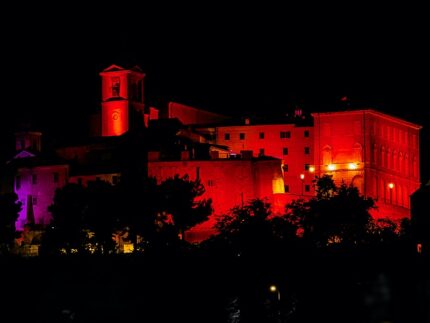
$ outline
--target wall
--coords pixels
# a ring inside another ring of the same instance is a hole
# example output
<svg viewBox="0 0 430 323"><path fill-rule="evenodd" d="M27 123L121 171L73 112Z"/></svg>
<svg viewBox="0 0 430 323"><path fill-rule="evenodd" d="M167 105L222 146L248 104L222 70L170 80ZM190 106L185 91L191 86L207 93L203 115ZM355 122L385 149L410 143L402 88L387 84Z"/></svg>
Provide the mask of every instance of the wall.
<svg viewBox="0 0 430 323"><path fill-rule="evenodd" d="M199 161L150 161L148 167L149 176L155 177L159 183L160 182L177 174L181 176L188 174L191 180L195 180L199 177L206 191L202 198L212 198L214 211L214 216L207 222L192 229L188 237L191 240L201 240L208 237L215 232L212 228L216 221L217 216L225 213L235 206L240 206L250 200L256 198L262 198L267 197L270 201L273 197L273 182L281 181L282 187L282 175L280 170L281 164L280 160L235 160L219 159L221 160Z"/></svg>
<svg viewBox="0 0 430 323"><path fill-rule="evenodd" d="M56 189L64 186L67 182L68 166L64 165L54 165L52 166L45 166L30 168L22 168L17 170L17 175L20 179L15 178L15 191L18 195L19 199L23 204L22 210L16 223L17 230L23 230L23 226L27 221L28 201L30 195L33 199L33 209L35 224L48 225L52 217L48 211L48 206L52 204ZM54 173L58 174L57 182L54 181ZM36 183L33 183L33 176L37 177Z"/></svg>
<svg viewBox="0 0 430 323"><path fill-rule="evenodd" d="M262 148L264 151L264 155L281 159L283 164L284 178L285 185L288 185L289 194L296 195L302 195L302 190L305 195L314 193L312 182L314 175L311 171L313 169L306 170L305 165L313 166L314 162L314 156L313 127L298 127L293 124L284 124L282 125L254 125L224 126L216 128L216 144L223 145L230 147L232 153L239 154L243 150L251 150L254 156L259 156ZM310 191L305 193L305 185L309 185ZM309 154L305 154L305 147L309 147ZM301 173L305 176L303 182L300 177ZM286 152L284 148L288 148L288 154L284 154ZM305 138L305 130L309 136Z"/></svg>

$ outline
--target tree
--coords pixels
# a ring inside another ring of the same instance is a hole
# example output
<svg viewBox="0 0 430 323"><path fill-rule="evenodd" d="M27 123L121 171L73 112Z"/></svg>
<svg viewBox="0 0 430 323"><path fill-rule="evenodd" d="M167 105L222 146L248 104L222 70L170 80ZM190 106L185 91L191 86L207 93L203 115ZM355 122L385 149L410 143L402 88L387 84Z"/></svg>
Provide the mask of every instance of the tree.
<svg viewBox="0 0 430 323"><path fill-rule="evenodd" d="M173 178L169 178L162 182L159 187L161 196L160 199L161 202L159 211L172 215L174 225L180 234L183 240L185 240L185 232L197 224L206 221L212 212L212 203L211 199L199 199L205 192L204 187L198 179L195 181L191 181L187 175L180 177L176 174Z"/></svg>
<svg viewBox="0 0 430 323"><path fill-rule="evenodd" d="M259 199L254 199L242 207L234 207L231 212L221 217L217 223L215 228L219 231L219 235L214 239L216 243L222 243L230 249L234 255L254 255L259 251L267 252L267 245L273 241L273 233L272 224L270 220L271 213L270 208L270 204L263 200Z"/></svg>
<svg viewBox="0 0 430 323"><path fill-rule="evenodd" d="M85 226L85 214L88 203L88 196L84 187L76 184L68 184L61 188L57 189L54 198L54 203L47 209L52 213L53 220L50 226L46 231L42 243L42 247L45 252L51 252L56 253L63 248L68 255L75 251L82 252L85 250L86 234L84 230Z"/></svg>
<svg viewBox="0 0 430 323"><path fill-rule="evenodd" d="M321 246L326 246L330 244L355 245L365 241L367 239L372 219L369 210L376 207L373 198L366 198L360 194L356 187L342 183L338 188L330 175L324 175L316 180L316 189L317 195L309 201L301 200L296 201L286 206L286 217L290 222L298 224L303 230L304 237L316 245Z"/></svg>
<svg viewBox="0 0 430 323"><path fill-rule="evenodd" d="M91 242L95 245L98 252L104 254L108 254L114 251L115 247L113 236L114 231L119 228L121 208L120 202L117 197L118 194L116 188L109 183L101 180L88 182L86 190L88 204L84 212L84 224L94 235Z"/></svg>
<svg viewBox="0 0 430 323"><path fill-rule="evenodd" d="M14 242L15 238L16 230L15 224L19 216L19 212L21 211L22 207L22 203L18 201L18 197L16 193L6 193L4 194L0 194L0 253L9 253L14 246Z"/></svg>

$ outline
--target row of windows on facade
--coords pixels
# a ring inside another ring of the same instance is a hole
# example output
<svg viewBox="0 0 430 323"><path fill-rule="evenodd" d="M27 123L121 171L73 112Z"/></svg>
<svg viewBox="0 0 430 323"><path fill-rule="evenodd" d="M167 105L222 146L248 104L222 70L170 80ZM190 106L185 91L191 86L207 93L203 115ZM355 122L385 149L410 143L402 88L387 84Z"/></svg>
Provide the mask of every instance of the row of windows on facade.
<svg viewBox="0 0 430 323"><path fill-rule="evenodd" d="M288 184L284 185L284 187L285 193L289 193L290 192L290 188ZM310 192L310 185L306 184L305 186L304 184L304 191L306 192Z"/></svg>
<svg viewBox="0 0 430 323"><path fill-rule="evenodd" d="M282 155L287 156L285 155L289 155L289 152L288 147L284 147L283 149L282 147ZM310 153L310 147L304 147L304 154L309 155ZM265 150L264 148L260 148L259 151L259 156L264 156L265 154Z"/></svg>
<svg viewBox="0 0 430 323"><path fill-rule="evenodd" d="M386 126L382 125L382 127L375 123L374 126L373 131L374 135L386 140L391 141L395 143L407 144L409 141L409 133L406 131L401 130L394 127ZM413 134L412 134L410 139L411 146L414 148L418 146L418 139L417 135Z"/></svg>
<svg viewBox="0 0 430 323"><path fill-rule="evenodd" d="M284 164L283 163L282 168L284 172L288 172L289 171L289 167L288 164ZM304 170L307 171L311 171L311 165L309 164L304 164Z"/></svg>
<svg viewBox="0 0 430 323"><path fill-rule="evenodd" d="M383 145L379 151L380 153L378 157L378 149L375 144L374 149L373 159L375 163L379 163L380 166L397 171L408 176L409 174L409 155L401 152L397 152L397 150L392 150L388 148L386 149ZM412 166L413 176L417 177L418 173L418 169L417 160L416 156L412 156Z"/></svg>
<svg viewBox="0 0 430 323"><path fill-rule="evenodd" d="M287 139L291 138L291 132L289 131L281 131L280 134L280 138L283 139ZM246 134L244 133L239 133L239 139L241 140L245 140L246 136ZM231 138L230 133L225 133L224 136L224 140L230 140ZM259 139L265 139L265 134L264 132L260 132L259 135ZM310 135L309 131L305 129L304 133L304 137L309 137Z"/></svg>
<svg viewBox="0 0 430 323"><path fill-rule="evenodd" d="M15 186L17 190L21 188L21 176L17 175L15 181ZM31 181L33 185L37 185L38 183L38 178L37 174L33 174L31 178L32 178ZM59 173L53 173L53 181L54 183L58 183L59 181ZM112 184L114 185L118 184L119 180L119 177L117 176L112 176ZM78 178L78 184L81 185L82 185L82 178ZM101 179L100 177L96 177L96 181Z"/></svg>

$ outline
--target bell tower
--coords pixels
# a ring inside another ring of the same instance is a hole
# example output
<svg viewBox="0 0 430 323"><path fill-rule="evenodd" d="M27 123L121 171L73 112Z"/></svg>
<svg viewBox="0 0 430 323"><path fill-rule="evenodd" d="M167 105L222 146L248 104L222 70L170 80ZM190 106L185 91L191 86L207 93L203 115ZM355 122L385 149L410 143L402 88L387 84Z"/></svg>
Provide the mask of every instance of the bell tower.
<svg viewBox="0 0 430 323"><path fill-rule="evenodd" d="M131 69L125 69L116 65L112 65L100 73L102 80L102 121L102 136L119 136L125 133L132 127L136 127L144 118L144 86L143 81L145 75L137 65Z"/></svg>

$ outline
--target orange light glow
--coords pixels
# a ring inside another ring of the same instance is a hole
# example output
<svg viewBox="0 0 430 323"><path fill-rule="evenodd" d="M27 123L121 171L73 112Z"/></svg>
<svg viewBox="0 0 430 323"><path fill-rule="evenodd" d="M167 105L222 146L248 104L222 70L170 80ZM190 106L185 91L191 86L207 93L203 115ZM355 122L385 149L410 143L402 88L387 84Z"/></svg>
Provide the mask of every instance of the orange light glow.
<svg viewBox="0 0 430 323"><path fill-rule="evenodd" d="M304 174L300 174L300 179L303 180L304 180L305 176Z"/></svg>
<svg viewBox="0 0 430 323"><path fill-rule="evenodd" d="M337 167L333 164L329 164L327 168L329 169L327 170L334 171L336 168Z"/></svg>
<svg viewBox="0 0 430 323"><path fill-rule="evenodd" d="M314 173L315 171L315 167L311 166L310 168L309 166L309 172Z"/></svg>
<svg viewBox="0 0 430 323"><path fill-rule="evenodd" d="M394 188L394 183L389 183L388 186L391 190L392 189Z"/></svg>
<svg viewBox="0 0 430 323"><path fill-rule="evenodd" d="M348 167L350 170L354 170L357 169L357 164L355 163L350 163L349 162Z"/></svg>
<svg viewBox="0 0 430 323"><path fill-rule="evenodd" d="M277 291L277 287L275 285L271 285L270 287L270 291L272 292L276 292Z"/></svg>

